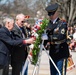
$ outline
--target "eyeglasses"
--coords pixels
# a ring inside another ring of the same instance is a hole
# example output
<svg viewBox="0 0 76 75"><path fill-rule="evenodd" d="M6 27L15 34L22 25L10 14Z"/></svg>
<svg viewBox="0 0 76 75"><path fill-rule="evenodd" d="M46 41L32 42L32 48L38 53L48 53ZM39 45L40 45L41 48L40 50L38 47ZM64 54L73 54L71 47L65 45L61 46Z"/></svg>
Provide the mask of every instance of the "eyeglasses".
<svg viewBox="0 0 76 75"><path fill-rule="evenodd" d="M25 21L21 21L21 23L25 23Z"/></svg>

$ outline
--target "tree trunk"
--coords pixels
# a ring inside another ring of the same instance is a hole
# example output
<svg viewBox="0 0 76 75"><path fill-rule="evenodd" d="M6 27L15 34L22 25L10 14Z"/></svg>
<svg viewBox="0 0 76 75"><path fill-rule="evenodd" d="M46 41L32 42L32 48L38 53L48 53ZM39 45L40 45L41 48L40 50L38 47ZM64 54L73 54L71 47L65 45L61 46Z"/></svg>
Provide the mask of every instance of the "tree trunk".
<svg viewBox="0 0 76 75"><path fill-rule="evenodd" d="M74 5L73 4L74 0L71 0L70 8L70 12L68 22L69 25L73 24L71 22L73 14L74 9Z"/></svg>

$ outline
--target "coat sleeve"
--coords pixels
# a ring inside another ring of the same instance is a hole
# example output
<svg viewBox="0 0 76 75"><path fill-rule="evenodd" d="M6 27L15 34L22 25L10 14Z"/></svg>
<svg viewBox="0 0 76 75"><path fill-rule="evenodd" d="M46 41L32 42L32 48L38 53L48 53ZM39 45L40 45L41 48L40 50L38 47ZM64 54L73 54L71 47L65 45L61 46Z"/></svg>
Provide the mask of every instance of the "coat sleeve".
<svg viewBox="0 0 76 75"><path fill-rule="evenodd" d="M14 40L8 35L4 32L0 32L0 40L6 43L7 44L14 46L19 45L23 43L23 39Z"/></svg>

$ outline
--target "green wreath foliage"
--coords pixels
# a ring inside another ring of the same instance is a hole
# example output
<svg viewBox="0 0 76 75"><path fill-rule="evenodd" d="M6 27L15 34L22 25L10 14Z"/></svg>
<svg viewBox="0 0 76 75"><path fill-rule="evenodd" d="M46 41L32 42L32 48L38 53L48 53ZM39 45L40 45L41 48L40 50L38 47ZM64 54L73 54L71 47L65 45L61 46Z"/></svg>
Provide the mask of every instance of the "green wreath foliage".
<svg viewBox="0 0 76 75"><path fill-rule="evenodd" d="M34 47L32 51L32 64L36 65L36 64L38 60L38 55L40 50L39 46L41 43L42 42L41 37L44 32L45 29L48 24L49 21L47 19L43 19L42 24L41 26L40 24L40 31L39 29L36 33L38 34L38 38L36 40L34 44Z"/></svg>

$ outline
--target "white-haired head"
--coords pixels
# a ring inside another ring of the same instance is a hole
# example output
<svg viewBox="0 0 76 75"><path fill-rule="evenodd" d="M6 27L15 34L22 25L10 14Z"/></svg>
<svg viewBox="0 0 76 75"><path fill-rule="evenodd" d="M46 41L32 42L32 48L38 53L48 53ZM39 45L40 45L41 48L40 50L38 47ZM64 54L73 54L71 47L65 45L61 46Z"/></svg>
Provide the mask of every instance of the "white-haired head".
<svg viewBox="0 0 76 75"><path fill-rule="evenodd" d="M5 17L3 21L3 26L4 26L10 31L13 29L14 25L14 19L10 17Z"/></svg>
<svg viewBox="0 0 76 75"><path fill-rule="evenodd" d="M17 26L22 27L24 23L25 19L25 15L21 13L17 15L16 18L16 22L15 20L16 25L19 25Z"/></svg>
<svg viewBox="0 0 76 75"><path fill-rule="evenodd" d="M15 20L11 17L5 17L3 20L3 26L7 25L6 24L6 22L11 22Z"/></svg>
<svg viewBox="0 0 76 75"><path fill-rule="evenodd" d="M16 16L16 20L20 19L24 17L25 17L25 15L21 13Z"/></svg>

